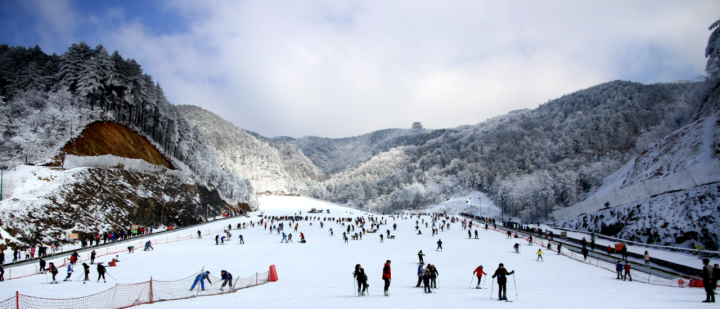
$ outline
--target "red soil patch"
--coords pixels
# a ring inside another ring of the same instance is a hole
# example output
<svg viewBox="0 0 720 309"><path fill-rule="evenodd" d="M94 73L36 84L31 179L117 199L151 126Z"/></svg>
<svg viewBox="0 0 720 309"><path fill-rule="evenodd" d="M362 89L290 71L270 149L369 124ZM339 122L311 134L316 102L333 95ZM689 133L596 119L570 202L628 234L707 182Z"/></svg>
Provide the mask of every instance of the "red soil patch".
<svg viewBox="0 0 720 309"><path fill-rule="evenodd" d="M86 127L78 138L65 145L63 151L68 154L79 156L94 156L111 155L134 159L141 159L156 165L162 165L170 169L174 169L171 163L154 147L143 137L129 129L119 124L107 122L96 122Z"/></svg>

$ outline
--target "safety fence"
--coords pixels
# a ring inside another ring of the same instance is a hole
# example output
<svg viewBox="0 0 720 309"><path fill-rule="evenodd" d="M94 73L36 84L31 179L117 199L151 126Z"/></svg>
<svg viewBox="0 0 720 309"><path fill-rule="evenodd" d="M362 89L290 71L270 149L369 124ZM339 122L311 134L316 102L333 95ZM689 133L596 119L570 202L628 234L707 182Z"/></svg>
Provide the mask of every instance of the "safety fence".
<svg viewBox="0 0 720 309"><path fill-rule="evenodd" d="M683 278L669 279L664 278L640 271L634 273L631 269L631 277L633 281L657 285L673 287L690 287L690 280L684 280ZM596 258L590 256L586 259L582 254L573 251L566 248L561 247L560 254L576 261L602 268L614 272L616 271L616 264L612 263ZM548 240L544 240L540 238L533 238L532 243L537 245L547 250ZM508 230L493 228L490 224L489 230L506 234ZM529 238L525 238L522 234L516 233L512 233L518 235L519 238L529 242ZM473 222L473 226L477 228L484 228L484 225ZM557 249L551 247L548 252L557 252Z"/></svg>
<svg viewBox="0 0 720 309"><path fill-rule="evenodd" d="M111 288L101 292L86 296L74 298L60 299L45 298L26 295L16 292L15 296L0 302L0 309L33 309L37 308L70 309L114 309L123 308L163 301L186 299L196 297L232 293L243 289L278 280L273 265L268 272L258 273L246 278L238 278L231 282L222 290L221 286L225 282L220 278L209 276L212 283L202 281L192 291L190 288L201 273L201 271L182 279L171 281L150 280L145 282L130 284L117 284Z"/></svg>
<svg viewBox="0 0 720 309"><path fill-rule="evenodd" d="M128 247L134 247L135 250L143 250L147 239L135 240L130 239L115 242L118 244L111 246L96 249L96 259L105 256L118 254L124 252L129 252ZM5 280L9 280L18 279L34 275L43 274L39 271L38 264L19 266L5 269ZM193 233L186 236L175 235L176 237L157 238L150 240L152 246L171 243L193 239L197 239L197 233ZM68 261L68 257L60 257L52 258L45 258L46 264L53 263L59 269L67 266ZM86 251L78 254L78 262L91 261L91 251ZM208 236L213 234L222 233L226 229L208 229L201 232L201 236ZM80 250L88 250L93 248L91 247ZM232 233L238 230L229 230Z"/></svg>

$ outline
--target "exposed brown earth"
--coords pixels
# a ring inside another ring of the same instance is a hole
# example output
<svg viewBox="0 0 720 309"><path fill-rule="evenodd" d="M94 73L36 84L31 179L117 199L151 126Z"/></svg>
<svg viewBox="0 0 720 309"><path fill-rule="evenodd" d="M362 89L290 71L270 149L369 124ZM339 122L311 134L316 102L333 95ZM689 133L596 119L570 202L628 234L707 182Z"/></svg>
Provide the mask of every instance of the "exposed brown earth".
<svg viewBox="0 0 720 309"><path fill-rule="evenodd" d="M70 142L62 149L65 153L80 156L94 156L111 155L134 159L141 159L156 165L162 165L173 170L174 168L171 163L151 144L143 137L129 129L121 125L108 122L97 122L87 126L80 135L79 137Z"/></svg>

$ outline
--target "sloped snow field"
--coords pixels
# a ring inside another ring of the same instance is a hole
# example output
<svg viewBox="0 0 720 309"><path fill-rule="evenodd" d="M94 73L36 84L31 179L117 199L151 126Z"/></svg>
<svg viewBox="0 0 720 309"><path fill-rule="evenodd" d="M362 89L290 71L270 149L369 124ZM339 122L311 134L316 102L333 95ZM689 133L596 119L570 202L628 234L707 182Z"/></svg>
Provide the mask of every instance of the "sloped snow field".
<svg viewBox="0 0 720 309"><path fill-rule="evenodd" d="M380 232L390 229L395 238L380 243L379 234L368 234L363 240L343 242L341 225L325 222L325 228L320 228L320 221L300 221L298 233L286 227L284 232L293 234L294 243L280 243L281 237L258 226L244 230L232 230L233 240L221 246L215 244L214 235L156 246L154 251L145 252L140 249L133 254L121 253L119 266L107 270L120 284L147 281L151 276L156 280L171 280L184 278L204 268L217 277L223 269L242 279L258 272L266 272L272 263L277 267L279 281L242 290L235 293L144 305L137 308L303 308L457 308L475 306L486 308L652 308L696 308L703 305L704 293L702 289L676 288L616 280L615 273L547 252L544 262L537 262L535 253L539 247L522 244L521 254L514 254L512 247L517 239L507 239L502 233L480 229L480 240L469 239L459 223L433 237L429 228L422 227L423 235L415 235L415 220L386 217L389 225L381 227ZM46 284L45 274L0 283L0 299L10 298L17 290L22 294L52 298L64 298L88 295L111 287L115 282L110 276L107 284L95 283L96 271L92 266L91 283L66 282L56 285ZM331 213L319 217L354 217L368 214L356 210L303 197L266 197L261 200L260 211L267 215L292 215L301 211L305 216L311 208L330 209ZM515 270L516 289L511 275L508 286L510 303L498 301L496 285L491 299L491 281L484 283L485 289L470 289L473 269L482 264L488 274L492 274L500 262L510 270ZM425 262L436 265L439 272L439 287L434 294L424 294L421 288L415 288L419 249L426 253ZM354 265L360 263L369 276L370 296L355 297L352 273ZM388 259L392 261L392 280L389 297L382 296L383 282L381 278L383 264ZM234 227L241 221L258 221L257 212L250 218L224 220L202 226L202 230L219 229L230 224ZM436 252L437 240L442 238L444 251ZM303 232L308 242L301 245L299 232ZM246 245L238 244L238 234L243 234ZM57 279L65 278L65 269L61 269ZM176 233L182 236L191 233L187 230ZM82 276L79 270L73 276L73 280ZM397 231L392 231L392 223L398 223ZM101 257L99 261L109 262L110 257ZM329 228L336 232L330 237ZM164 237L178 237L173 234Z"/></svg>

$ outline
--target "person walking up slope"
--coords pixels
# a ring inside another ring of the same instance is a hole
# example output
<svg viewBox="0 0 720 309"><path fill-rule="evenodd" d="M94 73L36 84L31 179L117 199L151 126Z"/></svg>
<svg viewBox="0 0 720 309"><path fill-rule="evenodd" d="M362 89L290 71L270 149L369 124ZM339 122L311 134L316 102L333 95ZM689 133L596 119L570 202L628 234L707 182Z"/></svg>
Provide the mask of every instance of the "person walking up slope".
<svg viewBox="0 0 720 309"><path fill-rule="evenodd" d="M474 270L473 275L476 275L478 280L478 282L476 288L477 289L481 289L480 285L482 280L482 276L483 274L487 275L488 274L484 272L482 264Z"/></svg>
<svg viewBox="0 0 720 309"><path fill-rule="evenodd" d="M421 262L418 266L417 274L418 278L418 283L417 281L416 287L420 287L421 283L422 285L423 276L425 272L425 270L422 263Z"/></svg>
<svg viewBox="0 0 720 309"><path fill-rule="evenodd" d="M498 279L497 281L499 286L499 290L498 299L507 301L506 293L507 287L506 288L507 280L507 275L515 274L514 273L514 271L508 272L507 271L502 263L500 263L498 269L497 269L492 277L493 278L497 277Z"/></svg>
<svg viewBox="0 0 720 309"><path fill-rule="evenodd" d="M384 281L384 293L385 297L390 295L388 291L391 281L391 266L390 268L391 261L387 260L383 268L383 274L382 278Z"/></svg>

